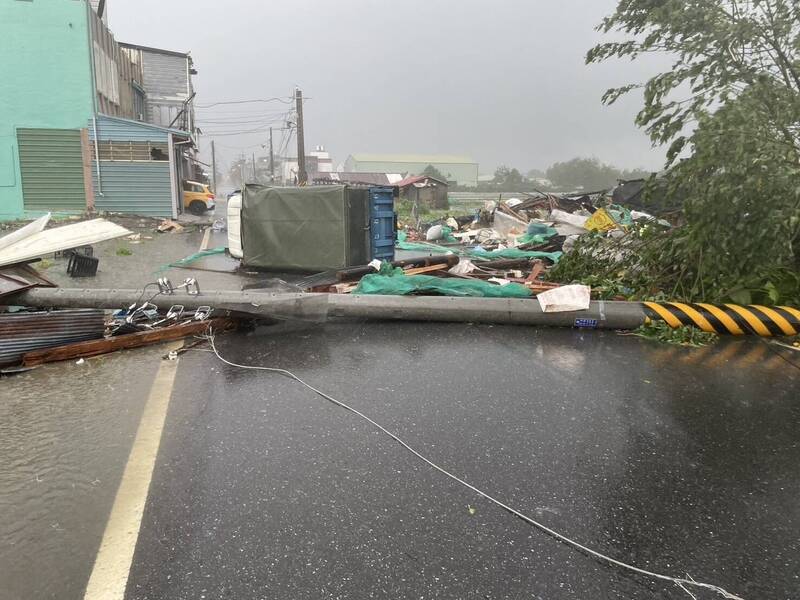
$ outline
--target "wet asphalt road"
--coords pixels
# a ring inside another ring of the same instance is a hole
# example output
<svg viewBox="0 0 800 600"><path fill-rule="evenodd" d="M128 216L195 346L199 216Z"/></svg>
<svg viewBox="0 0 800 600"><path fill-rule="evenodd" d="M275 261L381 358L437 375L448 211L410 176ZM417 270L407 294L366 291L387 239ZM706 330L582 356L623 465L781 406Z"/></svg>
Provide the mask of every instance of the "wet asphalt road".
<svg viewBox="0 0 800 600"><path fill-rule="evenodd" d="M325 326L267 328L220 338L220 350L233 361L286 368L370 415L435 461L533 517L591 547L644 568L716 583L748 600L800 598L800 372L758 340L726 341L707 349L674 348L616 334L516 327L395 323L329 323ZM197 350L182 356L127 588L128 600L223 598L524 598L528 599L689 598L678 589L613 569L562 545L435 472L359 419L281 376L226 367L208 352ZM0 382L0 600L81 599L163 349L155 347L88 360L82 367L67 361ZM200 230L129 245L135 259L117 254L118 241L100 244L102 269L94 284L135 287L152 276L152 266L195 252L203 236ZM196 275L206 288L242 285L242 275L174 270L167 274L175 281ZM47 273L61 283L69 282L58 261ZM800 364L798 353L784 351L785 358Z"/></svg>
<svg viewBox="0 0 800 600"><path fill-rule="evenodd" d="M709 350L676 349L610 333L464 325L372 324L352 323L289 331L265 330L222 338L219 349L232 361L285 368L370 415L442 465L532 516L590 546L645 568L715 583L748 599L795 599L800 585L800 443L800 373L759 342L730 342ZM431 470L367 424L282 376L225 367L209 352L185 354L181 362L126 594L129 600L165 598L537 598L682 598L681 590L613 569L562 545Z"/></svg>

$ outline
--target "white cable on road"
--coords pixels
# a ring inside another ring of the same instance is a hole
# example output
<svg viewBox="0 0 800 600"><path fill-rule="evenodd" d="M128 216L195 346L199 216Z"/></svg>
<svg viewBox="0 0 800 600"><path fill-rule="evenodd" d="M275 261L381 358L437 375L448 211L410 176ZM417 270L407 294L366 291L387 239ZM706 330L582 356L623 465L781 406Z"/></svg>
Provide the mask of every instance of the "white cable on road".
<svg viewBox="0 0 800 600"><path fill-rule="evenodd" d="M552 529L511 507L446 470L427 458L396 435L369 417L352 407L336 399L307 383L290 371L278 368L238 364L229 361L220 355L215 345L214 334L207 337L215 356L224 363L235 368L266 371L281 374L294 380L325 399L365 420L395 441L419 459L446 476L529 524L549 534L566 544L613 565L655 579L671 582L696 600L689 588L700 588L713 591L729 600L745 600L739 596L733 594L718 586L696 581L687 574L686 578L679 578L646 570L615 559L583 545Z"/></svg>

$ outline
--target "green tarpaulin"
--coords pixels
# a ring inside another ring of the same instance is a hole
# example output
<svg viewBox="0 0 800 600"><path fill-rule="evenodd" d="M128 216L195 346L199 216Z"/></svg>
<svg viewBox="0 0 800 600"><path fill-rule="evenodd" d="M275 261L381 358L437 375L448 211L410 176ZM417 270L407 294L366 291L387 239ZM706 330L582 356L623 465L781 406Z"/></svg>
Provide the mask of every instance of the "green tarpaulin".
<svg viewBox="0 0 800 600"><path fill-rule="evenodd" d="M363 277L356 288L352 293L367 295L437 295L467 297L524 298L532 296L532 292L524 286L516 283L510 283L506 285L499 285L480 280L447 279L424 275L391 275L371 274Z"/></svg>
<svg viewBox="0 0 800 600"><path fill-rule="evenodd" d="M296 270L321 271L359 264L366 264L369 260L369 215L367 190L350 189L345 186L271 187L249 184L244 188L241 224L243 251L243 265L276 270Z"/></svg>

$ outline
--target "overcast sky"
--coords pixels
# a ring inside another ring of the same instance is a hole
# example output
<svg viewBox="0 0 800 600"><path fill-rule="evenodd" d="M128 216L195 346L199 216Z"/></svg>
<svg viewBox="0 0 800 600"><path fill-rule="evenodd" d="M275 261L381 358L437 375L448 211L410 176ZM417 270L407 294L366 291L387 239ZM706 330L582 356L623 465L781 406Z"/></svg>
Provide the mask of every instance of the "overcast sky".
<svg viewBox="0 0 800 600"><path fill-rule="evenodd" d="M279 2L272 0L108 0L110 25L119 41L191 52L199 73L195 78L198 106L223 101L289 96L296 85L310 98L305 105L306 149L322 143L338 163L356 152L468 154L478 160L481 173L492 173L500 163L525 171L577 156L594 156L621 167L661 168L664 151L651 148L649 139L632 123L642 100L632 96L608 108L599 102L605 88L644 79L667 65L663 59L584 66L585 52L600 38L592 28L616 6L616 0L312 0ZM276 102L198 109L202 129L223 133L265 128L268 121L278 121L289 106ZM266 132L215 137L224 161L240 153L260 152Z"/></svg>

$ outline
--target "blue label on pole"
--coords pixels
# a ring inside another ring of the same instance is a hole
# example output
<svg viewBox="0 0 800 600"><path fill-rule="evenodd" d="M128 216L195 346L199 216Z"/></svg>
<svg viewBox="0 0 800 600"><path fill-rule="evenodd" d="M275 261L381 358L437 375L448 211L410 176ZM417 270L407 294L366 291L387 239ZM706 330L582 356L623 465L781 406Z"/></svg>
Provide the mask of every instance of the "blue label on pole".
<svg viewBox="0 0 800 600"><path fill-rule="evenodd" d="M582 319L578 318L580 319L575 319L574 326L580 328L593 328L591 329L597 328L598 324L598 319Z"/></svg>

